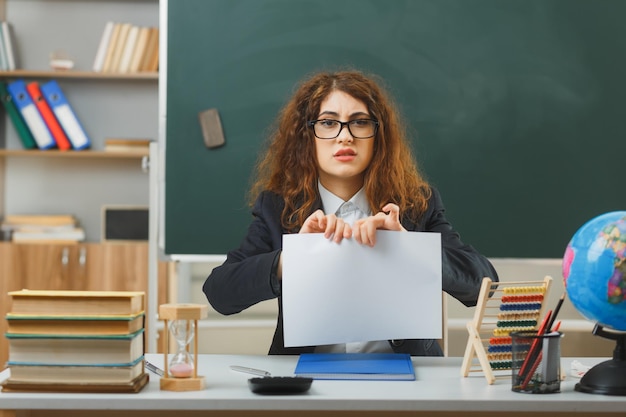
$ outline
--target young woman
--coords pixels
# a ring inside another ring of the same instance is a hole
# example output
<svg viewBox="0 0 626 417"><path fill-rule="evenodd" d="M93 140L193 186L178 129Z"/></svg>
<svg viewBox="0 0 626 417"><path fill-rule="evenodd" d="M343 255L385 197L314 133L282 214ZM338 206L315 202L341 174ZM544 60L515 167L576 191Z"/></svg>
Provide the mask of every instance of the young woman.
<svg viewBox="0 0 626 417"><path fill-rule="evenodd" d="M320 72L303 81L293 96L279 114L268 148L257 166L256 180L250 191L253 219L239 248L229 252L223 265L215 268L205 282L203 290L213 308L224 315L237 313L261 301L278 297L279 314L269 354L296 354L308 352L404 352L413 355L443 355L435 340L413 340L373 341L354 344L284 348L281 292L282 266L282 235L289 233L320 233L336 242L346 239L353 239L362 244L375 246L377 229L442 233L442 289L469 307L476 303L482 278L488 276L497 281L497 274L488 260L474 249L461 241L459 235L445 218L443 205L439 193L421 177L413 160L401 120L393 102L379 83L359 71ZM407 316L406 320L417 320L421 318Z"/></svg>

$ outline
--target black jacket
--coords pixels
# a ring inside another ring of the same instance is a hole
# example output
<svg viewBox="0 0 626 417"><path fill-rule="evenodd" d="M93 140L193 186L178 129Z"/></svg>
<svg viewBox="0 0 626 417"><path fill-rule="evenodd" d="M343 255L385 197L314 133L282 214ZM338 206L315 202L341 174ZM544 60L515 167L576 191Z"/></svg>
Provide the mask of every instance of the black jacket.
<svg viewBox="0 0 626 417"><path fill-rule="evenodd" d="M271 283L272 267L282 248L282 235L287 232L281 226L280 217L284 204L283 198L273 193L265 192L259 196L253 208L253 220L244 239L239 248L228 253L227 258L223 265L215 268L204 283L203 290L208 300L215 310L226 315L235 314L259 302L278 297ZM473 248L460 240L460 236L446 219L444 214L445 210L438 191L433 187L427 210L417 224L402 217L401 222L407 231L431 232L441 232L442 250L442 286L443 290L467 306L475 306L483 277L490 277L494 282L498 280L497 274L490 262ZM414 356L441 356L442 352L435 340L409 339L411 340L389 341L394 351L408 353ZM315 346L291 348L284 348L282 305L282 297L278 296L279 313L276 329L270 349L268 354L296 354L314 352ZM314 210L322 208L320 203Z"/></svg>

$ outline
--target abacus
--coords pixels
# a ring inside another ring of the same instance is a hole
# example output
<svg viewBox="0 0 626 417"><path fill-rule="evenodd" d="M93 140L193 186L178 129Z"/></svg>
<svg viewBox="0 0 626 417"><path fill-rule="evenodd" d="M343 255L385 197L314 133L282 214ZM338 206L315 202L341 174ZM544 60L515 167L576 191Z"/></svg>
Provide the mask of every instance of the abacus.
<svg viewBox="0 0 626 417"><path fill-rule="evenodd" d="M472 320L466 324L469 335L462 365L462 375L467 378L470 372L482 372L490 385L499 377L511 378L512 360L511 341L510 332L536 330L545 311L546 306L545 301L548 295L552 280L551 276L546 276L542 281L494 282L488 277L483 278L474 316Z"/></svg>

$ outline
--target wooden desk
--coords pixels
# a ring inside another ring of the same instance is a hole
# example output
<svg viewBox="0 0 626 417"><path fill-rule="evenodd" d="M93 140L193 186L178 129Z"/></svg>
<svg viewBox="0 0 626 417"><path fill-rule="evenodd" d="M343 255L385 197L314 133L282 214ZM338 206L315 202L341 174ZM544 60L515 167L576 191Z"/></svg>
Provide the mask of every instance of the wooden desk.
<svg viewBox="0 0 626 417"><path fill-rule="evenodd" d="M154 416L233 416L252 415L256 416L331 415L353 416L388 415L427 415L431 416L490 415L516 416L529 415L571 416L626 415L626 397L587 394L574 391L574 385L578 380L569 376L571 359L565 358L562 362L569 375L561 387L561 394L527 394L511 392L510 379L498 379L494 385L488 385L481 372L464 379L460 373L462 358L412 358L416 368L416 381L315 381L307 394L291 396L259 396L248 391L247 380L253 376L229 370L229 365L240 365L268 370L274 375L292 375L298 356L199 355L199 374L205 376L207 384L206 390L190 392L171 392L159 390L159 376L150 373L150 382L139 394L84 394L0 393L0 409L16 411L16 416L91 416L126 415L135 417ZM162 366L162 355L150 354L146 358L157 365ZM580 358L583 364L593 365L605 359ZM0 375L0 380L5 380L9 372L5 370Z"/></svg>

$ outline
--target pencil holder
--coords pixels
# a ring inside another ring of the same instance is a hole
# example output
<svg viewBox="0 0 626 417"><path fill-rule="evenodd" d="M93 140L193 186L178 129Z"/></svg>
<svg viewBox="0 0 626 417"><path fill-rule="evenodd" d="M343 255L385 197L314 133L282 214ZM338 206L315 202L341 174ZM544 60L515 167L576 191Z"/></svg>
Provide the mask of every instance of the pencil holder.
<svg viewBox="0 0 626 417"><path fill-rule="evenodd" d="M512 354L512 391L539 394L560 392L560 381L561 377L560 364L560 340L563 334L559 332L553 332L539 335L534 331L511 332Z"/></svg>

